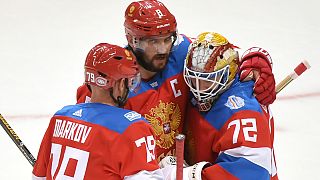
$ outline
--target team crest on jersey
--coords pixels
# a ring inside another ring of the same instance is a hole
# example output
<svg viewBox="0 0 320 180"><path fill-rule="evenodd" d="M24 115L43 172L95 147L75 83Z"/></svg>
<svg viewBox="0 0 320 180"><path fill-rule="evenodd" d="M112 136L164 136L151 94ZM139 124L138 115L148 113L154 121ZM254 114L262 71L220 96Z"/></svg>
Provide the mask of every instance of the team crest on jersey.
<svg viewBox="0 0 320 180"><path fill-rule="evenodd" d="M125 114L124 113L124 117L125 117L130 121L131 121L141 118L141 114L138 113L134 111L130 111L132 112L129 112Z"/></svg>
<svg viewBox="0 0 320 180"><path fill-rule="evenodd" d="M150 82L150 86L153 88L157 87L158 86L158 82L156 81L151 83Z"/></svg>
<svg viewBox="0 0 320 180"><path fill-rule="evenodd" d="M227 102L226 101L225 106L229 107L231 109L238 109L244 106L245 105L244 100L243 98L235 96L236 95L231 95L233 96L229 96Z"/></svg>
<svg viewBox="0 0 320 180"><path fill-rule="evenodd" d="M169 149L174 144L175 140L176 139L174 139L178 132L178 128L180 124L181 120L181 112L179 106L171 102L169 103L162 102L160 99L159 105L151 109L150 108L149 114L145 114L146 119L149 121L152 126L157 137L156 142L156 144L162 148Z"/></svg>

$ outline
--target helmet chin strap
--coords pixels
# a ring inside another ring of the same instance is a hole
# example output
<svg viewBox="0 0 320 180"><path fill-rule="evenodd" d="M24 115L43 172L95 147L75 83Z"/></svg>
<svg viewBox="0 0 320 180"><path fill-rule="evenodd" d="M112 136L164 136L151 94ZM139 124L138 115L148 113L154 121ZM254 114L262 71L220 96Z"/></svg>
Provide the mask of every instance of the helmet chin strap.
<svg viewBox="0 0 320 180"><path fill-rule="evenodd" d="M120 108L124 107L125 104L128 98L129 90L128 84L128 80L129 79L125 78L125 87L126 89L125 94L122 98L122 96L117 96L117 98L114 97L113 92L113 88L111 88L110 95L114 102L114 103L118 104L118 107L122 107Z"/></svg>

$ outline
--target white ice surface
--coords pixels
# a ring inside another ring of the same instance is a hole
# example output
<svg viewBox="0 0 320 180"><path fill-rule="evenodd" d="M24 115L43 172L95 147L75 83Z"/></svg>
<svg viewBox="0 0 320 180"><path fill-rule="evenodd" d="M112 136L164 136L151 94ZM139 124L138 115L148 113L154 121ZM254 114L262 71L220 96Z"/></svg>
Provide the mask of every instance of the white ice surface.
<svg viewBox="0 0 320 180"><path fill-rule="evenodd" d="M86 55L90 48L100 42L107 42L125 46L123 22L124 10L131 1L81 0L77 1L65 0L12 0L8 1L0 0L0 112L33 154L36 157L40 142L48 124L50 116L64 105L75 103L75 93L77 88L83 81L83 66ZM251 46L260 46L268 50L274 61L274 73L278 83L303 60L308 60L312 68L293 82L279 94L278 99L272 106L276 122L275 147L279 178L291 180L306 179L320 179L319 172L320 132L319 134L320 120L316 115L320 99L319 62L320 52L319 48L320 38L319 8L320 2L316 0L270 0L266 1L256 0L229 1L206 0L167 0L163 1L175 16L178 22L179 32L193 37L204 31L214 31L222 34L232 43L241 47L240 53ZM32 167L1 128L0 131L0 179L30 179Z"/></svg>

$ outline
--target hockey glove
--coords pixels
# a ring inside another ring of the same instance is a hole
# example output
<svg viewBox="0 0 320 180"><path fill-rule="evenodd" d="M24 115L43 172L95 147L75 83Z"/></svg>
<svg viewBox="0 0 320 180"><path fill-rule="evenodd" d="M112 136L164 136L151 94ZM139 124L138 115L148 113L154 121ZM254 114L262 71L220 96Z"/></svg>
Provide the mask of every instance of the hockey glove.
<svg viewBox="0 0 320 180"><path fill-rule="evenodd" d="M240 80L242 81L255 80L254 88L254 92L255 96L259 102L264 105L268 105L273 103L276 98L275 85L275 81L274 76L272 72L272 60L268 52L261 48L257 47L253 47L245 51L241 59L240 66Z"/></svg>
<svg viewBox="0 0 320 180"><path fill-rule="evenodd" d="M174 165L178 164L176 162L176 157L174 156L167 156L161 160L158 165L160 166L160 168L166 167L166 166L170 165ZM187 167L189 166L186 162L185 160L183 166L183 167Z"/></svg>
<svg viewBox="0 0 320 180"><path fill-rule="evenodd" d="M201 177L202 170L206 167L210 165L210 163L208 162L203 162L205 161L194 164L193 166L187 166L186 162L184 165L183 172L183 180L188 180L192 179L195 180L199 180L203 179ZM163 173L166 180L172 180L176 179L176 158L172 156L168 156L166 157L160 161L159 165L161 168Z"/></svg>

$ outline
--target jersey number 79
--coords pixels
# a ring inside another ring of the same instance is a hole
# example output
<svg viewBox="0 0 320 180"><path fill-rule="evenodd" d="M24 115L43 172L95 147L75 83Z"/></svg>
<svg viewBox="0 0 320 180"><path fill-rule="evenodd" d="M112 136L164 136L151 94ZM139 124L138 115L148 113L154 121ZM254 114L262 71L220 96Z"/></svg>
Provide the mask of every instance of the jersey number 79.
<svg viewBox="0 0 320 180"><path fill-rule="evenodd" d="M67 146L66 147L61 164L60 168L59 168L55 179L57 180L64 179L84 179L84 177L89 157L89 152L71 147ZM51 175L54 176L57 170L59 164L59 160L61 155L62 145L54 143L52 143L51 152L52 164L51 171Z"/></svg>

